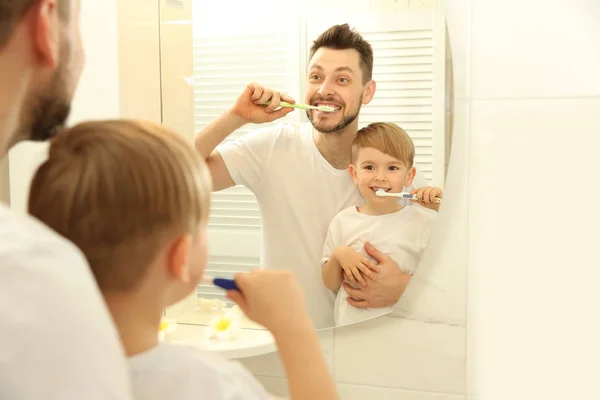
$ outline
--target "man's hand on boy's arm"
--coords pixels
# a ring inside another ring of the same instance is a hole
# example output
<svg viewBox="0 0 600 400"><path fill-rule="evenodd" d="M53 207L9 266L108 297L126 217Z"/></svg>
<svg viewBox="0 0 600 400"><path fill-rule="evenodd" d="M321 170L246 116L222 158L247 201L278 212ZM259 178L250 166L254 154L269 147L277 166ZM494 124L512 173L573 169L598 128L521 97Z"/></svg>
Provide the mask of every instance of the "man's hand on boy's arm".
<svg viewBox="0 0 600 400"><path fill-rule="evenodd" d="M368 243L365 243L365 249L370 256L377 260L380 270L375 279L366 278L367 286L362 288L356 289L347 283L343 283L343 287L349 296L347 300L352 306L359 308L381 308L394 306L400 298L410 280L411 275L404 273L390 257L380 252Z"/></svg>
<svg viewBox="0 0 600 400"><path fill-rule="evenodd" d="M418 200L409 200L414 203L417 203L424 207L435 211L439 211L440 204L437 199L437 198L441 199L443 196L443 192L441 188L432 186L427 186L416 189L413 189L410 193L416 196Z"/></svg>

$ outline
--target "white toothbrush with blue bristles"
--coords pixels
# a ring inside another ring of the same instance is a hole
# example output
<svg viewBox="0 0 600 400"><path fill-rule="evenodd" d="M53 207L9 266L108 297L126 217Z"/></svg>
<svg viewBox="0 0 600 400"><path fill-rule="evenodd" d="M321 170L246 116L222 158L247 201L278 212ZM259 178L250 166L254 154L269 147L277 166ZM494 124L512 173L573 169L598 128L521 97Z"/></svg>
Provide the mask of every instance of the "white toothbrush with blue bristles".
<svg viewBox="0 0 600 400"><path fill-rule="evenodd" d="M399 192L401 193L393 192L387 192L382 190L378 190L377 192L376 190L376 195L380 197L395 197L407 199L419 200L416 196L406 192ZM437 203L441 203L441 199L438 197L436 197Z"/></svg>
<svg viewBox="0 0 600 400"><path fill-rule="evenodd" d="M315 110L323 112L332 112L336 111L334 107L328 106L312 106L304 104L294 104L286 102L280 102L278 107L291 108L310 110ZM265 104L270 104L270 101Z"/></svg>

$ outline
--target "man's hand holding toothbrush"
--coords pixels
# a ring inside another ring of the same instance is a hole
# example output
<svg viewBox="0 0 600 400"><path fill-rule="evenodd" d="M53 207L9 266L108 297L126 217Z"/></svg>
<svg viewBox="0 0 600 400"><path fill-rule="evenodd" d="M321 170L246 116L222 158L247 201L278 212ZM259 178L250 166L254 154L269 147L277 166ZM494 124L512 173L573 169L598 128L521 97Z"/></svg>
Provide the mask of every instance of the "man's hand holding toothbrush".
<svg viewBox="0 0 600 400"><path fill-rule="evenodd" d="M249 83L246 87L243 93L237 99L231 110L232 113L247 123L266 123L271 122L283 117L295 109L286 107L276 110L279 106L281 101L294 104L295 100L288 96L282 93L262 86L256 83Z"/></svg>

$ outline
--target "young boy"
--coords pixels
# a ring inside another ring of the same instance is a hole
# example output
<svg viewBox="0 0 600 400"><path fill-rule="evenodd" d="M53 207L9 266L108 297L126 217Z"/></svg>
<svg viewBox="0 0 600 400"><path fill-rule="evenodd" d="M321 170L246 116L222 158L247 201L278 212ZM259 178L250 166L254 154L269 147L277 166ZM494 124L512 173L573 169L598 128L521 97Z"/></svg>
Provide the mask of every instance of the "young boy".
<svg viewBox="0 0 600 400"><path fill-rule="evenodd" d="M347 302L348 294L339 288L344 279L353 286L367 284L365 276L375 280L378 268L364 250L364 242L369 242L382 252L391 256L404 272L413 274L423 251L427 247L434 217L433 213L419 206L411 204L404 206L399 203L398 198L377 196L376 191L399 192L411 185L415 175L413 142L406 132L393 123L374 123L358 131L352 146L352 163L348 169L364 200L364 205L350 207L341 211L330 223L323 252L323 264L322 274L324 283L327 288L337 293L334 312L336 326L346 325L387 313L394 307L375 309L358 309ZM442 197L441 188L425 187L411 191L419 199L410 201L436 211L440 208L435 197Z"/></svg>
<svg viewBox="0 0 600 400"><path fill-rule="evenodd" d="M158 332L163 310L189 295L199 283L207 262L206 231L212 185L208 168L192 147L177 135L158 125L133 121L97 121L80 124L59 134L51 144L48 160L41 165L33 179L29 201L29 212L78 246L85 255L114 319L129 360L136 399L267 399L266 391L247 372L237 365L192 348L158 342ZM318 338L307 315L302 292L291 273L275 271L255 271L249 274L238 274L235 279L241 291L228 291L228 296L253 320L269 329L274 337L287 373L291 398L305 399L314 398L337 399L333 381L321 352Z"/></svg>

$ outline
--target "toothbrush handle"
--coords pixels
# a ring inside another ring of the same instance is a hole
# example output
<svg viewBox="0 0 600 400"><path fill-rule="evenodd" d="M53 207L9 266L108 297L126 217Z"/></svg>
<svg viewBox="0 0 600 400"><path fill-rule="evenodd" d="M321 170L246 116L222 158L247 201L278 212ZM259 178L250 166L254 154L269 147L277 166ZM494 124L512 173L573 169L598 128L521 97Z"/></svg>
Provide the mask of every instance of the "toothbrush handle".
<svg viewBox="0 0 600 400"><path fill-rule="evenodd" d="M237 285L233 279L221 278L214 278L213 280L213 284L225 290L235 290L239 291L239 289Z"/></svg>
<svg viewBox="0 0 600 400"><path fill-rule="evenodd" d="M300 109L313 109L317 107L301 104L294 104L282 101L279 103L279 107L293 108ZM270 101L267 102L266 105L270 104Z"/></svg>

